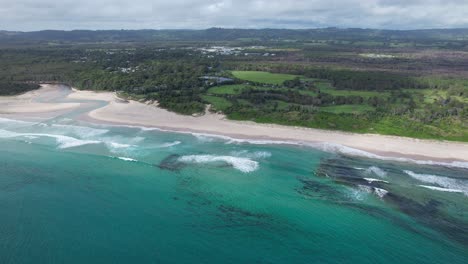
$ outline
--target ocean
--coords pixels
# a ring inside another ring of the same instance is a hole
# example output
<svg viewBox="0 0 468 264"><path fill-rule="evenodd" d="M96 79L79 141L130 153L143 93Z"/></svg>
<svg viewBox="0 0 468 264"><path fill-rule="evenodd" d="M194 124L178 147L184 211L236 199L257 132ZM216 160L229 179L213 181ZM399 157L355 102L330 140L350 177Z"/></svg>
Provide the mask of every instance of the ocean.
<svg viewBox="0 0 468 264"><path fill-rule="evenodd" d="M0 263L400 263L468 263L468 169L462 164L418 164L401 160L383 160L353 155L352 151L324 151L338 148L317 148L301 145L276 144L267 141L241 140L202 134L176 133L141 127L101 125L81 121L68 114L40 122L28 122L0 118Z"/></svg>

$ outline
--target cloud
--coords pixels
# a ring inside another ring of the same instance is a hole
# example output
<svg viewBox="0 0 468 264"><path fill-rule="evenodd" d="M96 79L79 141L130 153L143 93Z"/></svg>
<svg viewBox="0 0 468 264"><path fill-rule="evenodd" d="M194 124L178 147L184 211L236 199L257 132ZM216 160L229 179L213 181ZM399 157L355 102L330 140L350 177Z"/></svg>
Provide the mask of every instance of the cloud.
<svg viewBox="0 0 468 264"><path fill-rule="evenodd" d="M74 29L102 29L185 28L197 29L210 27L243 28L310 28L334 26L339 27L383 28L396 29L468 27L468 17L465 12L468 8L468 1L464 0L303 0L175 0L168 1L154 0L40 0L0 0L0 29L7 30Z"/></svg>

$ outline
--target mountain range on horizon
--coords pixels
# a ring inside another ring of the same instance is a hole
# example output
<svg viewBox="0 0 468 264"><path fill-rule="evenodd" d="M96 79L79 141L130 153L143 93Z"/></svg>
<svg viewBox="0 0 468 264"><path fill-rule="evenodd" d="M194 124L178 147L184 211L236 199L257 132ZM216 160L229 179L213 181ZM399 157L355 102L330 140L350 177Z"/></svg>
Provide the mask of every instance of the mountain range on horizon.
<svg viewBox="0 0 468 264"><path fill-rule="evenodd" d="M441 39L455 41L464 41L468 40L468 28L440 29L400 30L367 29L357 28L343 28L329 27L327 28L303 29L275 29L267 28L263 29L221 28L210 28L202 30L188 29L152 29L130 30L53 30L31 31L26 32L20 31L10 31L4 30L0 31L0 40L4 42L35 41L69 41L73 42L114 41L151 41L172 40L188 41L192 40L201 41L217 41L248 40L284 40L293 39L296 41L300 41L316 39L339 40L350 40L365 37L372 40L434 40Z"/></svg>

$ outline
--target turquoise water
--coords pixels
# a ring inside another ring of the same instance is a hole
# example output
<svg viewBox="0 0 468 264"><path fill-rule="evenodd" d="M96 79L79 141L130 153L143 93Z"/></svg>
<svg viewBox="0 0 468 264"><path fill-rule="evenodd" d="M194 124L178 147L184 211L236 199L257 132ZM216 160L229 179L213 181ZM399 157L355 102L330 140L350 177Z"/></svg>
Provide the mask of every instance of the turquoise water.
<svg viewBox="0 0 468 264"><path fill-rule="evenodd" d="M367 159L326 152L307 147L242 142L202 135L178 134L142 128L95 125L63 116L43 122L21 122L0 118L0 263L396 263L468 263L468 170L463 168L424 165Z"/></svg>

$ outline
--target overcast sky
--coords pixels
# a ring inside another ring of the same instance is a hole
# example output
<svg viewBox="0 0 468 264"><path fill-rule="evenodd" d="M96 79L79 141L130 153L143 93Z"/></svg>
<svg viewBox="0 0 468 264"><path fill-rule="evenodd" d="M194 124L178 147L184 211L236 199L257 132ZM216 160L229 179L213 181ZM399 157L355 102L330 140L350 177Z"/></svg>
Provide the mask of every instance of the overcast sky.
<svg viewBox="0 0 468 264"><path fill-rule="evenodd" d="M349 27L403 29L468 27L468 0L164 0L5 0L0 0L0 30L16 30L27 31L47 29L197 29L213 27L240 28L286 28Z"/></svg>

